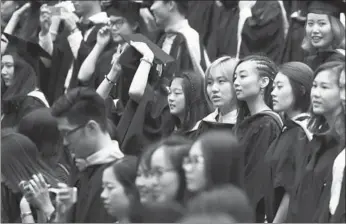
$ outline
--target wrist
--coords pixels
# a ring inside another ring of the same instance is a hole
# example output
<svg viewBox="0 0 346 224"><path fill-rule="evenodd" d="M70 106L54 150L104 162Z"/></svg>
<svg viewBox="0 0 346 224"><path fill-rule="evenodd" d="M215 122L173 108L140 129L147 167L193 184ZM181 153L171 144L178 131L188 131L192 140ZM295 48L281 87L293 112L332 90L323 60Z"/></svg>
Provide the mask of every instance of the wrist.
<svg viewBox="0 0 346 224"><path fill-rule="evenodd" d="M70 35L75 33L79 31L78 27L76 26L74 27L69 29L70 33Z"/></svg>
<svg viewBox="0 0 346 224"><path fill-rule="evenodd" d="M154 54L153 53L151 54L142 55L144 56L142 58L148 61L148 62L153 63L154 58Z"/></svg>

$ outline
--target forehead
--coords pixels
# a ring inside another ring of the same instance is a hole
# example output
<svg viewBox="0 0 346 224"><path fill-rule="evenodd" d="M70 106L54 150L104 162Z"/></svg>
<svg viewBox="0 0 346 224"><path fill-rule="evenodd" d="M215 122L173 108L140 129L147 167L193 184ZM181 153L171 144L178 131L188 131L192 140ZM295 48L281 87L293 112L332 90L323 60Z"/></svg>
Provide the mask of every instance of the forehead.
<svg viewBox="0 0 346 224"><path fill-rule="evenodd" d="M332 70L328 69L329 70L324 70L318 73L316 76L314 81L317 82L323 82L325 83L336 84L338 80L337 79L337 75Z"/></svg>
<svg viewBox="0 0 346 224"><path fill-rule="evenodd" d="M283 73L279 72L276 76L274 82L278 82L289 83L289 78L285 75Z"/></svg>
<svg viewBox="0 0 346 224"><path fill-rule="evenodd" d="M4 55L2 58L2 62L5 63L5 62L9 63L13 63L14 61L12 56L10 55Z"/></svg>
<svg viewBox="0 0 346 224"><path fill-rule="evenodd" d="M328 15L324 14L308 13L307 18L309 20L329 20Z"/></svg>
<svg viewBox="0 0 346 224"><path fill-rule="evenodd" d="M56 118L57 123L58 125L58 129L60 130L64 130L68 129L67 130L73 127L73 125L71 125L68 121L66 117L58 117L60 118Z"/></svg>
<svg viewBox="0 0 346 224"><path fill-rule="evenodd" d="M256 62L252 61L243 61L245 62L241 62L238 66L237 65L236 72L244 72L242 71L250 72L254 72L256 69Z"/></svg>
<svg viewBox="0 0 346 224"><path fill-rule="evenodd" d="M231 77L233 77L233 74L227 74L226 73L226 72L222 70L220 66L213 66L215 67L211 68L209 73L207 77L209 79L213 79L224 78L229 79L228 75Z"/></svg>
<svg viewBox="0 0 346 224"><path fill-rule="evenodd" d="M152 156L151 161L151 166L154 167L165 167L169 165L170 165L170 161L168 159L166 155L165 149L164 145L156 150L155 151Z"/></svg>
<svg viewBox="0 0 346 224"><path fill-rule="evenodd" d="M171 84L171 87L178 88L182 89L183 81L183 79L181 78L174 78Z"/></svg>
<svg viewBox="0 0 346 224"><path fill-rule="evenodd" d="M109 167L105 169L103 173L102 180L103 178L103 182L118 182L118 179L117 181L115 174L114 176L113 167Z"/></svg>

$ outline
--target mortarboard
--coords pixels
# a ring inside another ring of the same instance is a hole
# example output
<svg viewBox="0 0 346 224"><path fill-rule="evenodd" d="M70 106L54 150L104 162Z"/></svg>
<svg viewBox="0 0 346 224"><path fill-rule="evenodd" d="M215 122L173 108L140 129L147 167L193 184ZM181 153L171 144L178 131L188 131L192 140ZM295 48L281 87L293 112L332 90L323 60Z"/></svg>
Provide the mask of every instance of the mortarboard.
<svg viewBox="0 0 346 224"><path fill-rule="evenodd" d="M32 57L45 57L43 58L51 59L51 57L39 44L24 40L11 34L3 33L3 35L7 38L9 46L14 47L15 47L17 53L24 58L27 58L27 56ZM1 40L7 42L2 36Z"/></svg>
<svg viewBox="0 0 346 224"><path fill-rule="evenodd" d="M340 13L345 10L345 3L344 3L340 0L326 0L322 1L311 1L308 6L308 13L325 14L338 18L340 17Z"/></svg>
<svg viewBox="0 0 346 224"><path fill-rule="evenodd" d="M175 59L171 56L165 52L158 46L150 40L145 36L139 33L134 33L136 34L125 35L121 35L124 40L128 43L130 43L130 41L137 42L142 42L146 43L151 50L154 54L154 62L157 64L167 64L167 63L175 61Z"/></svg>

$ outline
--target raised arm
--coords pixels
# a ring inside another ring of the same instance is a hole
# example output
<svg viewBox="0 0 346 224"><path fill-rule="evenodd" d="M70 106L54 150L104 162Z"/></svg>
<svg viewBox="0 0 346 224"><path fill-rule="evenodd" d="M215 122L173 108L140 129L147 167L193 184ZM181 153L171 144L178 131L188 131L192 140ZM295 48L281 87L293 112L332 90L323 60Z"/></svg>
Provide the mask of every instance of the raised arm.
<svg viewBox="0 0 346 224"><path fill-rule="evenodd" d="M97 38L97 42L93 49L84 61L79 71L78 75L78 79L82 82L88 82L91 78L92 74L94 73L97 60L102 52L103 52L105 48L109 42L111 37L110 34L110 30L108 26L105 26L98 31Z"/></svg>
<svg viewBox="0 0 346 224"><path fill-rule="evenodd" d="M10 20L6 26L4 30L4 32L9 34L13 34L17 26L19 21L20 21L20 17L31 7L31 3L26 3L19 9L14 12Z"/></svg>
<svg viewBox="0 0 346 224"><path fill-rule="evenodd" d="M131 46L132 46L138 50L143 56L141 59L141 62L135 74L129 90L129 97L133 100L139 103L143 96L147 85L149 73L152 66L153 65L154 55L153 53L147 45L147 44L140 42L131 42Z"/></svg>

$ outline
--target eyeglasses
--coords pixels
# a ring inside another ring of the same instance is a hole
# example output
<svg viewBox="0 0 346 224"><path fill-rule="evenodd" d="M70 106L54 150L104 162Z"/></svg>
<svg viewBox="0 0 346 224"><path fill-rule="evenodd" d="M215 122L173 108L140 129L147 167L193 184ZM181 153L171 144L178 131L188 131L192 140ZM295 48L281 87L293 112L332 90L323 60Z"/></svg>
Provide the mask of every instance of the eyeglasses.
<svg viewBox="0 0 346 224"><path fill-rule="evenodd" d="M73 129L68 131L62 131L60 132L62 136L62 137L67 138L80 129L84 127L87 123L80 125Z"/></svg>
<svg viewBox="0 0 346 224"><path fill-rule="evenodd" d="M147 178L151 178L153 177L157 178L161 178L164 174L168 172L172 172L176 170L173 168L166 169L162 168L156 168L158 169L153 169L148 171L139 173L137 176L138 177L143 176Z"/></svg>
<svg viewBox="0 0 346 224"><path fill-rule="evenodd" d="M189 165L196 166L200 164L204 164L204 157L200 155L196 155L194 156L189 156L184 158L183 161L183 166Z"/></svg>
<svg viewBox="0 0 346 224"><path fill-rule="evenodd" d="M109 25L111 28L116 27L114 28L119 29L124 25L125 21L124 19L120 19L113 21L109 21Z"/></svg>

